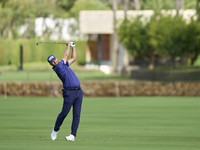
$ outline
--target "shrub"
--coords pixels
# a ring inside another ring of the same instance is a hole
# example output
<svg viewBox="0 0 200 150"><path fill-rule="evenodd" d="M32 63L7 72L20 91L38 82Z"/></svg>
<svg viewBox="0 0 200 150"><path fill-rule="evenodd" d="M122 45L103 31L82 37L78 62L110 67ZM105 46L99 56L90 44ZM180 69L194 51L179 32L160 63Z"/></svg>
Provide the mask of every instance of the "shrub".
<svg viewBox="0 0 200 150"><path fill-rule="evenodd" d="M145 21L140 18L142 17L133 18L129 20L124 20L119 29L118 35L120 40L128 50L131 55L135 58L139 58L148 61L152 66L156 53L162 58L166 57L170 59L172 68L176 67L175 66L175 59L178 57L182 58L188 55L191 59L191 63L194 64L200 52L200 23L198 23L192 19L190 23L186 23L182 16L174 16L176 17L169 16L165 16L158 14L151 17L150 21Z"/></svg>
<svg viewBox="0 0 200 150"><path fill-rule="evenodd" d="M141 18L143 16L138 16L140 17L133 18L130 20L124 20L120 27L119 28L118 33L120 42L122 42L127 49L128 49L129 53L137 59L144 59L149 62L151 66L153 65L155 53L155 49L150 41L151 39L148 32L149 32L148 29L149 23L144 23Z"/></svg>

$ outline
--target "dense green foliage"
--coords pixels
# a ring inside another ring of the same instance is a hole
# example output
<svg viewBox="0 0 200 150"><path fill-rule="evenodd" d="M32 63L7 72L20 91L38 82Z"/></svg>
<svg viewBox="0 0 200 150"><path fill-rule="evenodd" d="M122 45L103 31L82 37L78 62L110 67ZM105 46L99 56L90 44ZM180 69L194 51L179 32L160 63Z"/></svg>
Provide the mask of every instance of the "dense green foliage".
<svg viewBox="0 0 200 150"><path fill-rule="evenodd" d="M14 64L15 65L19 65L20 55L20 46L22 43L23 47L23 61L26 62L35 62L46 61L47 57L52 54L55 55L60 61L62 58L67 45L63 44L39 44L39 46L36 46L36 43L39 41L35 39L31 39L33 40L1 40L0 43L0 54L1 52L0 59L0 65L6 65L10 64L10 65ZM85 64L85 52L86 42L84 41L75 41L76 45L77 55L77 60L79 64Z"/></svg>
<svg viewBox="0 0 200 150"><path fill-rule="evenodd" d="M40 17L46 18L51 16L52 19L59 18L68 18L73 17L78 21L79 12L82 10L112 10L112 0L87 0L87 2L84 0L28 0L29 1L21 0L0 0L0 16L1 20L0 27L0 53L1 51L0 60L0 65L13 64L17 64L19 61L19 47L20 43L23 43L24 49L24 58L25 62L42 61L46 59L46 55L48 55L55 46L45 46L44 49L49 49L49 52L42 52L39 47L37 49L31 45L37 41L33 41L30 45L28 41L21 39L35 39L35 18ZM134 48L137 51L130 51L133 55L141 59L147 60L152 65L156 55L162 51L162 55L166 55L165 50L168 53L169 49L174 52L174 49L170 49L170 44L168 45L169 41L165 40L161 41L161 43L165 44L165 48L157 47L155 50L155 40L149 32L150 28L155 28L159 29L159 23L154 23L158 26L153 27L151 24L143 25L142 22L136 20L136 26L125 30L133 35L135 34L129 31L134 30L138 37L131 36L134 40L127 40L127 38L125 43L129 42L130 45L124 44L130 49ZM186 30L188 31L183 38L187 38L192 40L185 40L184 42L189 44L188 48L183 47L184 51L189 51L188 55L191 59L191 64L193 64L197 58L199 53L198 51L199 47L198 43L199 39L199 25L193 21ZM163 9L176 9L176 0L170 0L166 1L154 0L149 1L147 0L139 0L141 10L145 10L150 9L156 11ZM197 0L184 0L184 9L196 9L197 5ZM85 54L81 53L85 48L85 44L83 41L84 45L79 43L80 49L84 49L81 52L77 53L79 58L79 64L85 64ZM47 29L43 32L43 36L42 38L48 40L52 30ZM119 10L124 10L124 0L119 0L117 5ZM133 0L130 0L128 6L128 10L134 10L134 4ZM179 25L175 26L172 25L173 30L170 30L170 32L176 31L176 27L181 32L182 24ZM159 30L161 36L166 39L164 36L168 36L169 32L162 29L162 34ZM76 25L72 25L69 30L73 29L72 34L78 29L78 24ZM19 33L19 28L25 25L26 31L22 34ZM167 55L171 57L173 62L175 53L167 54ZM178 40L180 33L178 33L175 41L182 42L182 41ZM134 22L125 21L129 26ZM60 55L60 50L56 52L53 53ZM61 45L55 49L63 49ZM13 39L18 41L6 41L6 39L12 40ZM121 33L125 35L121 36L126 38L126 34ZM124 25L122 25L123 30L125 28ZM176 48L177 51L181 50ZM171 22L175 22L172 19ZM173 40L175 39L167 39L169 40ZM177 44L177 47L181 46ZM185 52L181 54L186 54Z"/></svg>
<svg viewBox="0 0 200 150"><path fill-rule="evenodd" d="M200 145L199 141L200 135L200 129L199 131L200 121L199 119L200 115L200 99L197 97L154 97L100 98L84 98L82 108L80 124L75 142L67 142L64 138L70 134L72 117L72 110L66 118L61 128L55 141L51 141L50 135L57 116L61 110L61 107L63 102L62 98L41 98L9 97L5 100L4 97L0 97L0 116L1 124L0 149L29 150L57 150L70 149L79 150L77 149L86 150L102 149L111 150L130 150L134 149L141 150L167 150L171 149L176 150L200 150Z"/></svg>
<svg viewBox="0 0 200 150"><path fill-rule="evenodd" d="M62 10L57 8L55 4L55 0L43 0L42 2L39 0L31 0L27 1L23 0L8 0L4 1L0 0L0 16L1 20L0 27L0 38L9 39L15 39L19 38L23 36L23 38L32 38L35 36L34 31L34 22L36 17L48 17L53 11L54 16L58 18L59 14L63 14L64 11L60 11ZM25 24L27 24L27 33L25 33L25 35L19 35L18 31L18 27Z"/></svg>
<svg viewBox="0 0 200 150"><path fill-rule="evenodd" d="M166 16L167 17L159 16L162 17L158 20L153 20L150 24L149 30L151 38L151 40L157 44L152 44L155 46L154 47L161 56L164 55L168 55L171 60L173 67L175 64L175 58L179 56L180 57L186 56L187 54L184 50L187 45L185 43L187 40L186 36L187 32L186 27L186 22L181 18L183 17L177 16L176 17Z"/></svg>
<svg viewBox="0 0 200 150"><path fill-rule="evenodd" d="M67 18L74 17L78 20L79 11L84 10L106 10L111 9L110 7L98 0L87 0L87 2L84 1L86 0L72 0L74 1L68 0L42 0L42 2L39 0L31 0L27 1L23 0L0 0L0 16L1 20L0 27L0 39L4 39L33 38L35 37L34 26L34 22L36 17L49 17L51 14L51 17L56 18ZM22 35L19 34L18 30L21 25L26 25L27 27L26 32Z"/></svg>
<svg viewBox="0 0 200 150"><path fill-rule="evenodd" d="M191 59L190 60L191 65L194 65L195 61L196 62L200 52L200 42L199 44L200 40L200 22L195 21L192 17L192 20L191 21L188 25L186 29L186 35L185 35L187 40L185 41L186 47L185 45L185 50L187 54Z"/></svg>
<svg viewBox="0 0 200 150"><path fill-rule="evenodd" d="M6 39L29 38L35 38L34 27L34 22L36 17L49 17L50 15L54 18L66 18L75 17L78 21L79 12L82 10L112 10L112 0L87 0L87 2L84 0L41 0L43 1L37 0L0 0L0 16L1 20L0 27L0 38ZM175 0L169 0L165 1L155 0L147 1L149 0L139 0L141 10L153 10L158 11L162 9L176 9L176 4ZM196 9L197 0L184 0L184 9ZM18 28L23 25L27 26L26 32L22 36L18 32ZM123 11L124 7L124 1L118 1L118 9ZM134 10L134 4L133 0L130 0L128 6L128 10Z"/></svg>
<svg viewBox="0 0 200 150"><path fill-rule="evenodd" d="M87 0L87 2L84 0L76 0L73 7L68 11L69 15L76 18L77 20L79 16L79 12L82 10L111 10L111 8L107 6L105 5L107 4L100 2L102 1L96 0Z"/></svg>
<svg viewBox="0 0 200 150"><path fill-rule="evenodd" d="M122 23L118 31L119 39L124 45L128 50L130 54L136 58L137 59L144 59L150 62L151 63L153 63L155 53L154 55L155 48L154 50L153 45L150 41L151 40L148 29L149 24L144 24L141 20L141 16L138 17L130 19L132 20L127 20L127 19Z"/></svg>
<svg viewBox="0 0 200 150"><path fill-rule="evenodd" d="M173 68L175 64L175 60L177 57L182 58L187 56L191 58L192 66L197 59L200 52L200 39L199 35L200 31L200 23L197 22L192 18L190 22L186 23L181 16L176 16L174 17L170 16L156 15L152 16L151 20L146 22L139 17L135 19L125 20L120 27L118 33L120 41L121 41L132 55L136 58L144 59L147 58L150 58L145 60L149 60L151 65L155 57L155 54L162 58L170 57L171 62Z"/></svg>
<svg viewBox="0 0 200 150"><path fill-rule="evenodd" d="M142 0L140 1L141 3L141 9L146 10L153 10L157 11L163 9L167 10L172 9L176 9L176 0ZM184 0L184 9L196 9L196 6L197 0Z"/></svg>

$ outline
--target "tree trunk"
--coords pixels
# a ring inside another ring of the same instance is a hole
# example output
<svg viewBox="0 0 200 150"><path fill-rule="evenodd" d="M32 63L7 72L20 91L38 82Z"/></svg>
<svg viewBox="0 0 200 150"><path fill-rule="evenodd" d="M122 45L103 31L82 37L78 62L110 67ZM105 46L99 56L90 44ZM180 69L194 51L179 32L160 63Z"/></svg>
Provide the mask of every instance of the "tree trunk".
<svg viewBox="0 0 200 150"><path fill-rule="evenodd" d="M134 0L134 6L135 10L140 10L140 5L139 0Z"/></svg>
<svg viewBox="0 0 200 150"><path fill-rule="evenodd" d="M175 63L175 57L172 57L171 60L171 69L175 69L176 64Z"/></svg>
<svg viewBox="0 0 200 150"><path fill-rule="evenodd" d="M184 9L184 0L176 0L176 4L177 16L179 14L179 10L182 9Z"/></svg>
<svg viewBox="0 0 200 150"><path fill-rule="evenodd" d="M184 9L184 0L176 0L176 8L177 10L182 9Z"/></svg>
<svg viewBox="0 0 200 150"><path fill-rule="evenodd" d="M11 40L13 39L12 32L12 30L10 26L8 29L8 39Z"/></svg>
<svg viewBox="0 0 200 150"><path fill-rule="evenodd" d="M119 65L118 60L118 40L117 35L116 22L116 18L117 4L117 0L113 0L113 25L114 29L113 38L113 53L112 58L113 56L112 61L113 71L114 73L118 73L118 63Z"/></svg>
<svg viewBox="0 0 200 150"><path fill-rule="evenodd" d="M124 19L128 18L127 17L128 6L129 0L124 0Z"/></svg>
<svg viewBox="0 0 200 150"><path fill-rule="evenodd" d="M194 53L196 54L192 57L191 56L191 61L190 65L193 66L194 66L194 64L198 57L198 53Z"/></svg>
<svg viewBox="0 0 200 150"><path fill-rule="evenodd" d="M146 55L144 58L145 61L149 63L149 64L148 68L152 70L152 69L156 68L155 67L154 63L156 58L155 54L152 54L152 55L148 57Z"/></svg>
<svg viewBox="0 0 200 150"><path fill-rule="evenodd" d="M150 59L149 69L152 69L150 70L154 69L155 65L154 64L156 58L154 54Z"/></svg>
<svg viewBox="0 0 200 150"><path fill-rule="evenodd" d="M120 52L119 59L121 64L120 65L120 73L121 75L126 74L127 74L128 70L128 66L125 60L126 59L128 59L126 55L125 57L126 52L124 51L126 51L123 45L124 44L120 44L119 52L120 50L119 54ZM126 20L127 19L127 15L129 0L124 0L124 19Z"/></svg>

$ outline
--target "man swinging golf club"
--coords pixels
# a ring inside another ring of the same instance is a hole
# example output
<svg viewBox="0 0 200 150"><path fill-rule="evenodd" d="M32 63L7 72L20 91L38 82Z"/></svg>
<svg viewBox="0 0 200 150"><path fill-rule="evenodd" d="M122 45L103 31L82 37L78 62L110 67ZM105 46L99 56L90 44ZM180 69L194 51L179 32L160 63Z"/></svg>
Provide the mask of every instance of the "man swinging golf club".
<svg viewBox="0 0 200 150"><path fill-rule="evenodd" d="M50 55L47 59L47 60L53 68L52 68L63 83L63 87L62 91L63 97L63 105L61 113L58 116L51 134L51 139L54 140L58 137L57 136L58 132L65 118L68 114L72 106L73 106L73 118L71 128L71 134L69 135L64 138L68 141L75 141L76 133L77 135L77 130L79 125L80 117L82 102L82 97L83 93L81 87L80 88L80 83L76 75L75 74L69 67L76 59L76 50L74 42L66 42L67 47L64 53L64 55L61 61L59 62L57 58L53 55ZM71 58L69 60L68 58L70 50L70 45L72 48Z"/></svg>

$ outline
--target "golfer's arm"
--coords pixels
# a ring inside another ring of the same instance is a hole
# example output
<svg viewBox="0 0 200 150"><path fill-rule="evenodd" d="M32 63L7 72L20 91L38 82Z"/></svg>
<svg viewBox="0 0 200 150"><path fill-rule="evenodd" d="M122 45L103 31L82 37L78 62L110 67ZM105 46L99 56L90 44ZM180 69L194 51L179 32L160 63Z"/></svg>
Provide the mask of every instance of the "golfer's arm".
<svg viewBox="0 0 200 150"><path fill-rule="evenodd" d="M76 48L74 47L72 47L72 51L71 58L68 60L69 66L74 62L76 61Z"/></svg>
<svg viewBox="0 0 200 150"><path fill-rule="evenodd" d="M70 45L68 44L63 56L63 60L65 64L69 55L70 47Z"/></svg>

